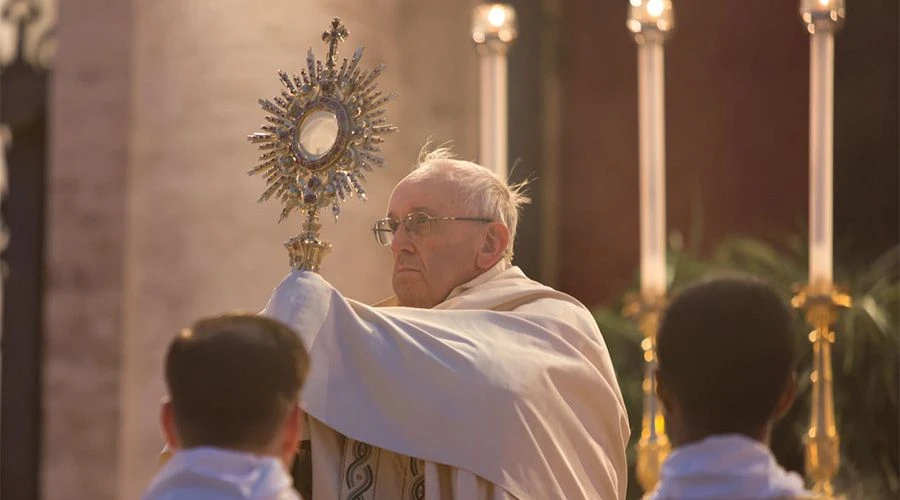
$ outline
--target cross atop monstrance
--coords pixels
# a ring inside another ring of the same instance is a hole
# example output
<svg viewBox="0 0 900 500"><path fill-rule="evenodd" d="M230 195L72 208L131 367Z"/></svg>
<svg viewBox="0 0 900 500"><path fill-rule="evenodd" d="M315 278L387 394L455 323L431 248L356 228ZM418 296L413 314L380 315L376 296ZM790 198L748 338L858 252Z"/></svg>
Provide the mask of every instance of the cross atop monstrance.
<svg viewBox="0 0 900 500"><path fill-rule="evenodd" d="M336 59L337 45L349 36L349 32L337 17L336 18L332 20L331 29L328 31L323 32L322 39L328 43L328 52L326 62L326 68L333 70L336 63Z"/></svg>

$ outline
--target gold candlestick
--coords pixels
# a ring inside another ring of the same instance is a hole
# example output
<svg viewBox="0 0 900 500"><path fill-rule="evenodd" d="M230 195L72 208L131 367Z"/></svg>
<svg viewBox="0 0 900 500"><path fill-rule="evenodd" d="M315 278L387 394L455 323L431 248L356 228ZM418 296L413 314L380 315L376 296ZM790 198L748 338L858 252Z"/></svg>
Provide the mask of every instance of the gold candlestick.
<svg viewBox="0 0 900 500"><path fill-rule="evenodd" d="M671 445L665 431L664 417L661 406L656 394L656 370L657 366L656 341L660 316L665 304L665 297L651 297L647 295L632 295L626 302L625 315L635 319L644 337L641 343L644 362L644 374L642 382L643 400L643 407L641 433L637 447L637 479L645 492L652 491L658 482L661 467L671 449Z"/></svg>
<svg viewBox="0 0 900 500"><path fill-rule="evenodd" d="M831 360L831 346L835 340L835 334L830 326L836 321L838 308L848 308L851 304L851 297L834 289L826 293L815 291L809 287L803 287L792 300L793 307L805 310L806 321L814 328L808 336L813 348L813 365L810 377L812 388L812 398L810 416L810 427L804 438L806 450L806 475L813 485L813 493L830 497L834 496L833 480L840 466L840 441L835 419L833 396L833 376Z"/></svg>
<svg viewBox="0 0 900 500"><path fill-rule="evenodd" d="M350 60L345 59L337 68L337 47L350 33L337 17L321 38L329 45L324 65L309 48L306 68L292 78L282 71L277 72L284 87L279 97L259 101L268 123L261 127L261 131L248 136L248 140L259 145L261 163L249 171L250 175L263 174L268 186L259 201L264 201L272 197L280 200L283 206L279 223L296 210L305 213L300 234L285 242L292 268L317 272L331 245L319 239L319 210L330 206L336 220L341 212L341 202L355 195L365 201L366 194L362 184L365 172L384 165L384 160L379 156L383 135L397 131L396 127L385 123L383 105L395 98L395 94L382 95L376 88L375 81L385 67L380 64L371 70L363 70L358 66L364 49L358 47Z"/></svg>
<svg viewBox="0 0 900 500"><path fill-rule="evenodd" d="M809 283L793 299L794 306L805 310L806 320L814 328L809 337L813 347L812 392L810 427L805 437L806 455L806 472L815 493L831 497L834 493L833 480L840 466L839 435L835 424L832 380L831 347L836 337L830 326L837 320L837 307L850 307L850 296L836 291L832 278L833 142L833 105L834 35L841 27L845 15L844 0L800 0L800 15L810 35L810 134L809 259Z"/></svg>
<svg viewBox="0 0 900 500"><path fill-rule="evenodd" d="M666 294L665 193L664 42L674 28L674 16L671 0L631 0L626 26L633 34L638 47L638 74L640 193L641 296L632 298L625 312L634 317L644 335L642 344L644 362L642 427L637 449L637 477L644 491L652 491L658 482L661 466L670 450L670 444L665 432L664 418L656 393L656 333Z"/></svg>

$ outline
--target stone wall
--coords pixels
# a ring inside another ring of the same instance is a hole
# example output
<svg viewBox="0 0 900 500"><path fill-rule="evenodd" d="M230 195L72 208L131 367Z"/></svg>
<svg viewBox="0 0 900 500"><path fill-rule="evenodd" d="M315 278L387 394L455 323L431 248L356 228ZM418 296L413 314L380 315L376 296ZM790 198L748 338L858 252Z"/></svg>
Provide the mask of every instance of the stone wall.
<svg viewBox="0 0 900 500"><path fill-rule="evenodd" d="M58 20L59 49L53 67L51 95L50 166L48 179L45 331L43 375L42 497L48 499L111 499L117 496L119 426L123 413L120 400L125 297L124 293L129 126L128 102L131 91L131 2L108 2L101 0L61 1Z"/></svg>

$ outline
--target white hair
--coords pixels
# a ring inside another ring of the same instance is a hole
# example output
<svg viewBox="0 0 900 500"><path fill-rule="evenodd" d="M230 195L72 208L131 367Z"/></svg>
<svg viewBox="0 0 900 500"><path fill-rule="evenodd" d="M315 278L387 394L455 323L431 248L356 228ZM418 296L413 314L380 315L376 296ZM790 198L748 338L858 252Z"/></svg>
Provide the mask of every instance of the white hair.
<svg viewBox="0 0 900 500"><path fill-rule="evenodd" d="M512 262L514 244L519 215L523 207L531 201L525 193L528 180L511 185L487 168L472 162L457 159L449 147L442 146L428 152L427 143L420 153L415 170L405 178L411 180L422 180L428 178L439 178L454 185L458 194L458 202L466 212L463 216L474 217L482 217L503 223L509 231L509 240L504 256L504 261L509 264Z"/></svg>

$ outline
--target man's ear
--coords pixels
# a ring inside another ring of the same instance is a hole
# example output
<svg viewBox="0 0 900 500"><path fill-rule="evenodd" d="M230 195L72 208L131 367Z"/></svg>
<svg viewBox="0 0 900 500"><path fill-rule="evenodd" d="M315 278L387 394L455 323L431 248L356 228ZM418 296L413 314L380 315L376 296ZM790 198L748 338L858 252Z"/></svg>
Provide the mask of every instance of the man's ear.
<svg viewBox="0 0 900 500"><path fill-rule="evenodd" d="M502 223L498 222L491 222L487 226L481 248L480 248L476 258L476 266L482 270L486 270L490 268L503 258L508 246L510 235L509 229Z"/></svg>
<svg viewBox="0 0 900 500"><path fill-rule="evenodd" d="M795 399L797 386L796 373L792 372L789 381L780 397L773 416L775 420L782 418L790 409Z"/></svg>
<svg viewBox="0 0 900 500"><path fill-rule="evenodd" d="M174 409L172 403L168 398L162 402L160 413L160 423L164 437L169 447L173 449L177 449L181 447L180 439L179 439L175 422Z"/></svg>

